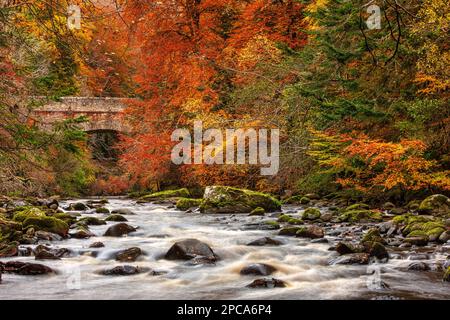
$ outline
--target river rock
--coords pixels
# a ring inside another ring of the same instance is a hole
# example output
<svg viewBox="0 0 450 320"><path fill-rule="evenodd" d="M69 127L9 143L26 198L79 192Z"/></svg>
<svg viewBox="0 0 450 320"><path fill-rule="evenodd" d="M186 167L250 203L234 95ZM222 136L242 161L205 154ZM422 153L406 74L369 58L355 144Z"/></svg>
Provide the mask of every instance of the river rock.
<svg viewBox="0 0 450 320"><path fill-rule="evenodd" d="M331 261L331 264L359 264L364 265L369 263L369 254L367 253L352 253L354 254L349 254L341 256Z"/></svg>
<svg viewBox="0 0 450 320"><path fill-rule="evenodd" d="M211 261L216 261L217 257L211 248L206 244L196 239L187 239L175 243L169 250L166 254L164 259L171 260L189 260L200 256L206 258Z"/></svg>
<svg viewBox="0 0 450 320"><path fill-rule="evenodd" d="M128 276L138 274L144 271L140 267L134 266L125 265L123 266L118 266L111 269L107 269L102 271L101 274L111 276Z"/></svg>
<svg viewBox="0 0 450 320"><path fill-rule="evenodd" d="M89 230L88 228L80 227L78 227L75 231L71 231L69 234L71 238L80 239L87 239L96 235L90 231Z"/></svg>
<svg viewBox="0 0 450 320"><path fill-rule="evenodd" d="M413 262L408 266L408 270L415 271L428 271L430 270L430 266L427 264L423 262Z"/></svg>
<svg viewBox="0 0 450 320"><path fill-rule="evenodd" d="M129 221L123 216L118 214L113 214L109 216L105 219L105 221L110 222L125 222Z"/></svg>
<svg viewBox="0 0 450 320"><path fill-rule="evenodd" d="M444 232L440 235L438 240L443 243L445 243L449 241L450 239L450 230L449 232L448 230Z"/></svg>
<svg viewBox="0 0 450 320"><path fill-rule="evenodd" d="M112 214L127 215L135 215L135 214L132 210L125 208L119 208L121 209L116 209L111 211Z"/></svg>
<svg viewBox="0 0 450 320"><path fill-rule="evenodd" d="M77 203L73 203L69 204L69 205L66 209L66 211L85 211L89 209L89 208L86 204L79 202Z"/></svg>
<svg viewBox="0 0 450 320"><path fill-rule="evenodd" d="M110 210L104 207L100 207L96 208L95 212L101 214L109 214L110 212Z"/></svg>
<svg viewBox="0 0 450 320"><path fill-rule="evenodd" d="M17 242L12 242L8 243L4 242L6 243L0 243L0 258L11 257L17 256L19 251L18 248L19 243Z"/></svg>
<svg viewBox="0 0 450 320"><path fill-rule="evenodd" d="M9 262L8 262L3 265L3 269L5 272L9 272L14 273L21 275L43 275L55 272L50 268L44 265L32 263L27 263L16 261L11 261Z"/></svg>
<svg viewBox="0 0 450 320"><path fill-rule="evenodd" d="M278 279L272 278L264 278L262 279L258 279L254 280L251 284L247 285L247 287L252 288L283 288L287 286L286 282L283 281Z"/></svg>
<svg viewBox="0 0 450 320"><path fill-rule="evenodd" d="M106 225L106 223L105 221L95 217L85 217L81 219L80 218L79 222L83 223L89 226L90 225L97 226L102 225Z"/></svg>
<svg viewBox="0 0 450 320"><path fill-rule="evenodd" d="M313 239L322 238L324 237L324 229L320 227L314 225L310 225L305 227L300 227L298 231L296 233L296 237L300 237Z"/></svg>
<svg viewBox="0 0 450 320"><path fill-rule="evenodd" d="M320 218L321 217L321 213L319 209L315 208L308 208L303 212L302 217L302 219L305 220L316 220Z"/></svg>
<svg viewBox="0 0 450 320"><path fill-rule="evenodd" d="M353 244L349 242L345 241L341 242L339 242L336 246L335 250L341 255L351 254L356 253L360 253L364 252L364 246L357 244Z"/></svg>
<svg viewBox="0 0 450 320"><path fill-rule="evenodd" d="M278 235L283 236L295 236L298 230L299 232L300 228L301 227L284 227L286 228L282 228L279 232Z"/></svg>
<svg viewBox="0 0 450 320"><path fill-rule="evenodd" d="M136 261L136 260L142 253L141 249L137 247L134 247L124 250L121 251L116 254L116 259L117 261L126 262L131 262Z"/></svg>
<svg viewBox="0 0 450 320"><path fill-rule="evenodd" d="M389 255L385 246L379 242L372 242L366 241L368 242L364 242L365 252L369 254L371 258L372 257L376 257L378 259L383 260L387 260L389 259Z"/></svg>
<svg viewBox="0 0 450 320"><path fill-rule="evenodd" d="M105 236L116 237L120 237L124 235L128 234L137 230L137 229L125 223L118 223L108 228L104 235Z"/></svg>
<svg viewBox="0 0 450 320"><path fill-rule="evenodd" d="M450 217L450 199L444 195L440 194L437 194L430 196L423 200L420 205L418 209L419 213L424 214L430 214L434 216L443 217Z"/></svg>
<svg viewBox="0 0 450 320"><path fill-rule="evenodd" d="M36 231L34 234L38 240L55 241L62 241L63 239L63 237L59 236L60 235L54 233L43 231Z"/></svg>
<svg viewBox="0 0 450 320"><path fill-rule="evenodd" d="M264 237L255 240L247 244L247 246L264 246L268 245L268 246L272 245L274 246L278 246L283 244L281 241L268 237Z"/></svg>
<svg viewBox="0 0 450 320"><path fill-rule="evenodd" d="M411 245L422 246L424 246L428 244L428 237L424 236L418 236L416 237L408 237L403 240L404 243L407 243Z"/></svg>
<svg viewBox="0 0 450 320"><path fill-rule="evenodd" d="M38 260L58 260L63 257L67 257L70 256L71 252L69 249L65 248L53 248L43 245L39 245L34 249L35 259Z"/></svg>
<svg viewBox="0 0 450 320"><path fill-rule="evenodd" d="M265 212L265 209L260 207L258 207L254 209L249 213L249 216L264 216Z"/></svg>
<svg viewBox="0 0 450 320"><path fill-rule="evenodd" d="M204 195L204 200L200 206L200 212L209 214L220 213L249 213L253 210L259 207L263 208L267 212L279 211L281 208L281 202L267 194L244 189L240 189L232 187L216 186L209 186L211 187L206 187Z"/></svg>
<svg viewBox="0 0 450 320"><path fill-rule="evenodd" d="M100 242L96 242L92 243L90 246L89 244L89 248L101 248L105 247L104 243Z"/></svg>
<svg viewBox="0 0 450 320"><path fill-rule="evenodd" d="M275 272L276 268L270 265L262 263L254 263L256 264L251 264L246 266L242 269L240 270L240 274L243 275L257 275L266 276L271 274Z"/></svg>

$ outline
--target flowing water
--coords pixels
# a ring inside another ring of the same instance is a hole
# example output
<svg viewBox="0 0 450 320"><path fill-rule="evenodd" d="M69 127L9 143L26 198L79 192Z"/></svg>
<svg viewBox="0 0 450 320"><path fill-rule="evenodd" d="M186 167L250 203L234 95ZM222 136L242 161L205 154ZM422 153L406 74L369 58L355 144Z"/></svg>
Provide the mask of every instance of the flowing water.
<svg viewBox="0 0 450 320"><path fill-rule="evenodd" d="M3 281L0 285L0 299L398 299L408 298L450 299L450 286L442 281L442 271L414 272L405 270L411 261L398 254L387 263L365 266L329 265L329 261L338 255L333 251L328 251L334 237L327 236L331 243L313 243L309 240L292 237L277 237L277 230L249 230L245 225L262 221L268 217L250 217L246 215L203 215L199 213L184 213L165 206L150 204L137 204L133 200L112 198L106 206L110 209L129 208L137 215L127 215L128 224L139 227L138 231L121 238L103 237L102 235L113 222L103 226L90 226L90 230L98 236L86 240L72 239L49 243L50 245L73 250L72 256L61 260L36 261L57 270L57 275L41 276L23 276L3 273ZM187 238L194 238L209 244L221 259L214 265L192 265L183 261L169 261L162 258L174 242ZM288 288L252 289L245 287L258 277L240 275L241 268L251 263L267 263L277 268L276 272L270 276L288 282ZM148 272L130 276L107 276L97 273L102 270L125 264L149 268L162 274L154 275ZM146 253L135 262L119 263L114 258L117 251L137 246ZM253 240L267 236L283 241L284 245L258 247L245 245ZM430 255L431 263L444 261L448 253L447 246ZM33 256L4 259L2 261L14 260L36 262ZM90 249L89 244L100 241L106 244L104 248ZM103 214L82 214L103 218Z"/></svg>

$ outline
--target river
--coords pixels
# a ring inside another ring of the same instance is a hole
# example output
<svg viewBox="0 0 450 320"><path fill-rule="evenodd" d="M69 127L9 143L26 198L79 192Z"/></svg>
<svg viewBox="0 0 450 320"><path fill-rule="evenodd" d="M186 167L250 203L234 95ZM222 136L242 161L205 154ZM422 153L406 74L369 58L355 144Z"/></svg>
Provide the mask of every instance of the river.
<svg viewBox="0 0 450 320"><path fill-rule="evenodd" d="M329 265L330 261L338 255L328 249L338 236L330 236L334 228L328 229L326 237L331 243L313 243L307 239L291 237L279 237L276 230L253 230L248 225L267 220L270 215L263 217L252 217L245 215L209 215L181 212L167 206L152 204L139 204L130 199L110 198L107 209L128 208L137 214L127 216L128 224L139 227L137 231L121 238L103 237L103 233L113 222L100 226L90 226L90 230L97 235L87 240L71 239L50 243L48 245L71 249L73 256L59 260L35 261L33 256L9 258L1 261L15 260L42 263L57 271L57 275L41 276L23 276L12 274L3 274L3 281L0 285L0 299L244 299L450 299L449 285L442 282L442 271L415 272L406 270L412 259L406 254L393 254L388 263L378 263L367 265ZM213 265L193 265L183 261L170 261L163 258L168 249L177 241L188 238L195 238L208 244L221 259ZM102 270L124 264L114 260L117 251L138 246L145 254L136 261L126 264L149 268L157 272L157 276L148 272L131 276L107 276L97 273ZM289 285L285 288L253 289L245 287L257 277L240 275L240 269L251 263L267 263L278 269L271 277L283 280ZM426 262L433 264L446 259L449 248L448 244L429 251ZM285 243L280 246L246 246L249 242L268 235ZM105 248L91 249L88 245L99 241L105 244ZM88 216L105 218L105 214L82 214ZM293 210L292 206L283 210Z"/></svg>

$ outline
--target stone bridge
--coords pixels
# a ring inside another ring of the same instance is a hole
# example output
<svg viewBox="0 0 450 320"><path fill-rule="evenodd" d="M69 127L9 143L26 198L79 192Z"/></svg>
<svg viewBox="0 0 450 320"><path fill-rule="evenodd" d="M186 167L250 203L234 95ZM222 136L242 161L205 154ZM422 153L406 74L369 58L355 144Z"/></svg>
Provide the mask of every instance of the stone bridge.
<svg viewBox="0 0 450 320"><path fill-rule="evenodd" d="M126 107L126 101L129 99L123 98L97 97L64 97L57 101L51 101L46 103L33 110L33 116L44 128L52 125L53 123L67 119L76 118L84 115L89 120L79 125L85 132L103 131L114 131L124 133L129 132L130 128L123 116L123 111Z"/></svg>

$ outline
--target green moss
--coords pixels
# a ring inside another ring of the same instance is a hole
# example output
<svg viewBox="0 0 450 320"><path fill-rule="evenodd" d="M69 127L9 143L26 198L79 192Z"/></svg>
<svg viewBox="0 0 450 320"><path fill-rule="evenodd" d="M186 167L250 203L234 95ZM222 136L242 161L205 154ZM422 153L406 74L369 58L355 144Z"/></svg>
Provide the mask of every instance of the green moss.
<svg viewBox="0 0 450 320"><path fill-rule="evenodd" d="M300 201L303 196L299 195L295 195L295 196L290 197L282 202L285 204L291 204L300 203Z"/></svg>
<svg viewBox="0 0 450 320"><path fill-rule="evenodd" d="M442 194L436 194L431 196L430 196L423 200L420 204L418 210L420 213L431 214L438 216L442 216L446 217L450 216L450 199Z"/></svg>
<svg viewBox="0 0 450 320"><path fill-rule="evenodd" d="M81 219L80 218L79 222L84 224L88 226L91 225L97 226L100 225L105 225L106 223L105 221L95 217L85 217Z"/></svg>
<svg viewBox="0 0 450 320"><path fill-rule="evenodd" d="M423 231L419 230L415 230L411 232L406 236L409 237L428 237L427 233Z"/></svg>
<svg viewBox="0 0 450 320"><path fill-rule="evenodd" d="M266 212L271 212L279 210L281 207L281 202L273 197L271 195L259 192L231 187L218 186L210 187L208 194L205 193L205 198L200 207L201 212L212 213L248 213L258 207L264 208Z"/></svg>
<svg viewBox="0 0 450 320"><path fill-rule="evenodd" d="M411 232L416 231L421 231L430 236L435 235L433 236L438 236L442 233L445 232L446 228L443 222L437 221L429 221L429 219L426 220L422 219L408 219L408 223L402 230L402 234L405 235L409 235Z"/></svg>
<svg viewBox="0 0 450 320"><path fill-rule="evenodd" d="M22 222L28 218L31 217L44 217L46 216L45 212L39 209L34 207L31 207L19 212L18 212L15 214L14 215L13 220L17 222Z"/></svg>
<svg viewBox="0 0 450 320"><path fill-rule="evenodd" d="M308 208L303 212L302 217L302 219L307 220L316 220L320 218L321 214L320 210L316 208Z"/></svg>
<svg viewBox="0 0 450 320"><path fill-rule="evenodd" d="M289 215L285 214L282 215L278 217L278 222L289 222L290 219L293 219L293 217Z"/></svg>
<svg viewBox="0 0 450 320"><path fill-rule="evenodd" d="M252 216L260 216L265 214L265 209L260 207L258 207L254 209L250 212L251 217Z"/></svg>
<svg viewBox="0 0 450 320"><path fill-rule="evenodd" d="M443 277L443 281L448 282L450 282L450 265L445 272Z"/></svg>
<svg viewBox="0 0 450 320"><path fill-rule="evenodd" d="M67 223L59 219L52 217L28 217L23 223L23 229L27 229L32 227L36 230L40 230L49 232L54 233L60 235L64 237L67 235L69 227Z"/></svg>
<svg viewBox="0 0 450 320"><path fill-rule="evenodd" d="M266 224L274 227L274 229L279 229L280 227L279 223L277 221L271 220L267 220L269 221L265 221L265 225Z"/></svg>
<svg viewBox="0 0 450 320"><path fill-rule="evenodd" d="M287 222L292 225L300 225L304 223L303 220L294 218L292 218L287 221Z"/></svg>
<svg viewBox="0 0 450 320"><path fill-rule="evenodd" d="M369 208L370 207L366 204L362 203L357 203L352 205L351 205L344 209L346 210L344 211L364 210L368 210Z"/></svg>
<svg viewBox="0 0 450 320"><path fill-rule="evenodd" d="M297 232L297 231L301 229L301 227L285 227L279 231L279 235L284 236L295 236Z"/></svg>
<svg viewBox="0 0 450 320"><path fill-rule="evenodd" d="M176 208L180 210L188 210L189 208L196 207L200 206L203 200L201 199L182 198L181 198L177 201L176 206Z"/></svg>
<svg viewBox="0 0 450 320"><path fill-rule="evenodd" d="M381 236L378 228L371 228L364 234L362 238L361 243L372 242L378 242L384 244L385 242L385 241Z"/></svg>
<svg viewBox="0 0 450 320"><path fill-rule="evenodd" d="M96 213L103 214L109 214L110 212L110 210L104 207L100 207L95 209Z"/></svg>
<svg viewBox="0 0 450 320"><path fill-rule="evenodd" d="M311 200L307 197L302 197L300 200L300 204L308 204Z"/></svg>
<svg viewBox="0 0 450 320"><path fill-rule="evenodd" d="M112 222L124 222L129 221L126 218L121 215L117 214L113 214L109 216L105 219L105 221Z"/></svg>
<svg viewBox="0 0 450 320"><path fill-rule="evenodd" d="M345 212L340 215L339 215L338 219L342 222L374 222L381 221L382 219L382 213L377 211L365 210L351 210Z"/></svg>
<svg viewBox="0 0 450 320"><path fill-rule="evenodd" d="M182 188L182 189L162 191L143 196L139 199L146 201L158 200L162 199L177 198L189 198L190 194L187 188Z"/></svg>
<svg viewBox="0 0 450 320"><path fill-rule="evenodd" d="M76 222L76 217L73 216L69 214L63 213L57 213L52 216L54 217L61 220L65 222L69 225L70 225L75 222Z"/></svg>

